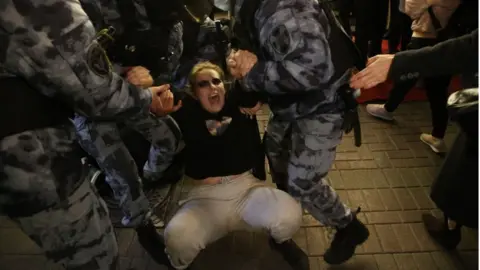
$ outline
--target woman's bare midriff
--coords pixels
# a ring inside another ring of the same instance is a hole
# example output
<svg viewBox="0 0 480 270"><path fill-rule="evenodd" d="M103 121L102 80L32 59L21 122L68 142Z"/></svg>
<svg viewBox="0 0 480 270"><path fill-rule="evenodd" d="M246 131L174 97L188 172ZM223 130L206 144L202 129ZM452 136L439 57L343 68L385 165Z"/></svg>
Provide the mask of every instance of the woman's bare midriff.
<svg viewBox="0 0 480 270"><path fill-rule="evenodd" d="M414 31L412 35L412 37L417 38L430 38L428 39L432 38L432 39L436 38L436 34L432 33L427 33Z"/></svg>

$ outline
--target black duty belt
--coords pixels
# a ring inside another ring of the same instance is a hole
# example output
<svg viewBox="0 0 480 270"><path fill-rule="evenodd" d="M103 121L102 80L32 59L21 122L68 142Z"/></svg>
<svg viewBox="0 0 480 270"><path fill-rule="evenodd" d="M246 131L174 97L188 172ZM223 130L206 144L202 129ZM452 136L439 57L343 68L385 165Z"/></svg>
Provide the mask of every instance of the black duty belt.
<svg viewBox="0 0 480 270"><path fill-rule="evenodd" d="M62 103L55 99L47 97L31 87L24 79L17 77L4 77L0 79L0 139L15 134L30 130L56 126L62 124L68 123L72 111L65 107Z"/></svg>

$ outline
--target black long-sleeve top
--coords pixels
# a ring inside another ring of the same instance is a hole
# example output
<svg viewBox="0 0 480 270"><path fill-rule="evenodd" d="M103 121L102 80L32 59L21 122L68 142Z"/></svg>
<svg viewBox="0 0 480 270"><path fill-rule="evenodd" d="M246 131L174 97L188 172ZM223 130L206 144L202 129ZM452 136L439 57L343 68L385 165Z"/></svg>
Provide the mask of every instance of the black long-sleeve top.
<svg viewBox="0 0 480 270"><path fill-rule="evenodd" d="M263 150L256 119L251 119L241 113L239 109L239 98L234 92L230 91L226 94L225 106L218 114L212 114L204 110L198 101L188 95L183 100L183 105L181 109L172 115L182 130L183 136L186 146L184 154L185 174L191 178L200 180L210 177L234 175L242 173L252 169L260 162L263 162ZM220 125L223 121L222 128L208 130L208 126L214 124Z"/></svg>

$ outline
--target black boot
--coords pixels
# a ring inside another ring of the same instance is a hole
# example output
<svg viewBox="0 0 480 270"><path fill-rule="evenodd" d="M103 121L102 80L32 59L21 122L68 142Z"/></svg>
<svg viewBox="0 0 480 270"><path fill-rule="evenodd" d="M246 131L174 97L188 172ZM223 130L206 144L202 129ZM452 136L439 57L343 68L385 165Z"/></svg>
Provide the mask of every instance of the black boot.
<svg viewBox="0 0 480 270"><path fill-rule="evenodd" d="M307 254L292 240L288 240L283 242L279 244L275 242L276 241L270 238L270 246L275 250L280 252L284 258L294 270L310 270L309 264L309 260Z"/></svg>
<svg viewBox="0 0 480 270"><path fill-rule="evenodd" d="M171 269L174 270L174 269L171 265L167 255L165 252L165 245L163 237L159 234L157 230L151 221L148 221L147 223L136 228L137 236L138 240L140 244L150 256L158 264L167 266L169 270Z"/></svg>
<svg viewBox="0 0 480 270"><path fill-rule="evenodd" d="M452 231L448 227L448 220L446 217L443 221L437 218L430 214L423 214L422 219L425 227L431 237L439 244L447 250L451 250L455 249L461 240L461 226L457 225Z"/></svg>
<svg viewBox="0 0 480 270"><path fill-rule="evenodd" d="M354 253L357 246L363 243L367 240L369 236L369 232L366 226L357 219L356 213L355 213L351 222L344 228L338 229L331 244L331 245L324 255L324 260L329 264L340 264L346 261L352 257ZM357 211L357 213L360 211L360 207Z"/></svg>

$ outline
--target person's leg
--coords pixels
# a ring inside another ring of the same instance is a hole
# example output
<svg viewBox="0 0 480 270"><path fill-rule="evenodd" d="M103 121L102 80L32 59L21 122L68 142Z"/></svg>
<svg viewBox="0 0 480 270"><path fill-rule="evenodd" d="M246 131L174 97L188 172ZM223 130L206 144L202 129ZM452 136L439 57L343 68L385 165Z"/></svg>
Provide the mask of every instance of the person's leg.
<svg viewBox="0 0 480 270"><path fill-rule="evenodd" d="M177 269L186 269L194 260L201 251L209 244L219 239L224 236L230 231L229 224L231 217L234 213L231 206L233 201L226 198L220 199L216 197L224 195L221 186L213 185L201 187L201 189L207 189L201 194L197 194L198 199L192 197L191 200L183 204L167 225L164 236L166 249L165 250L172 266Z"/></svg>
<svg viewBox="0 0 480 270"><path fill-rule="evenodd" d="M400 44L401 35L402 31L401 27L402 23L401 13L399 10L399 0L391 0L390 3L390 20L388 32L388 46L389 54L394 54L398 51L398 47Z"/></svg>
<svg viewBox="0 0 480 270"><path fill-rule="evenodd" d="M263 229L269 232L272 239L270 243L273 248L281 253L289 264L295 269L308 269L309 263L308 256L291 240L293 235L297 232L302 223L302 210L300 204L288 194L283 191L269 187L253 187L242 200L239 201L238 213L244 222L253 229Z"/></svg>
<svg viewBox="0 0 480 270"><path fill-rule="evenodd" d="M326 177L335 157L336 146L341 142L343 118L342 114L320 114L311 119L299 119L293 124L292 135L292 150L288 167L289 185L289 193L301 202L305 209L316 219L325 225L337 228L337 232L331 246L326 252L324 258L327 263L334 264L342 263L353 256L356 246L364 242L369 236L368 230L356 217L347 206L342 203L338 195L328 184Z"/></svg>
<svg viewBox="0 0 480 270"><path fill-rule="evenodd" d="M425 82L426 92L430 105L433 129L431 134L422 134L420 138L425 143L436 153L442 153L446 152L446 147L443 140L448 124L448 110L447 112L448 87L450 83L451 76L442 76L440 77L425 78Z"/></svg>
<svg viewBox="0 0 480 270"><path fill-rule="evenodd" d="M287 191L288 189L288 176L287 171L289 155L289 148L291 144L290 138L291 126L288 122L278 121L273 117L271 117L267 127L264 139L265 141L266 155L269 163L270 173L274 182L280 190Z"/></svg>
<svg viewBox="0 0 480 270"><path fill-rule="evenodd" d="M289 240L298 230L302 223L302 210L300 204L292 197L283 191L269 187L253 187L247 194L240 203L239 209L239 213L243 220L250 226L255 229L266 229L275 240L279 243Z"/></svg>
<svg viewBox="0 0 480 270"><path fill-rule="evenodd" d="M354 0L355 27L355 43L359 50L362 56L367 60L368 51L368 47L371 31L371 12L370 8L372 5L373 0Z"/></svg>
<svg viewBox="0 0 480 270"><path fill-rule="evenodd" d="M399 83L395 83L389 93L389 96L385 104L368 104L366 107L366 112L375 117L383 120L390 121L394 121L393 113L403 101L408 92L415 86L417 80L409 80Z"/></svg>
<svg viewBox="0 0 480 270"><path fill-rule="evenodd" d="M432 135L437 138L443 139L444 137L448 122L447 99L448 101L448 89L451 80L451 76L440 76L442 77L425 78L425 84L426 92L430 105L432 116L432 127L433 125Z"/></svg>
<svg viewBox="0 0 480 270"><path fill-rule="evenodd" d="M92 188L87 178L84 183L65 201L30 217L18 218L14 219L25 233L44 250L47 258L62 265L67 270L116 270L116 265L118 254L118 249L115 234L109 217L108 210L104 202Z"/></svg>
<svg viewBox="0 0 480 270"><path fill-rule="evenodd" d="M147 140L152 143L148 160L143 168L144 174L144 180L152 182L161 180L163 175L173 162L175 155L179 153L183 148L182 135L179 127L173 118L169 116L161 117L157 117L150 115L146 117L140 117L129 119L125 122L128 126L138 132Z"/></svg>
<svg viewBox="0 0 480 270"><path fill-rule="evenodd" d="M337 1L337 7L339 14L339 18L340 22L346 33L350 36L351 36L351 32L350 17L352 10L353 4L353 0L341 0Z"/></svg>
<svg viewBox="0 0 480 270"><path fill-rule="evenodd" d="M413 88L417 81L416 78L415 80L411 80L404 82L395 84L389 94L388 100L385 104L385 108L387 112L394 112L403 101L403 100L408 92Z"/></svg>
<svg viewBox="0 0 480 270"><path fill-rule="evenodd" d="M105 179L113 191L115 199L116 199L125 216L121 222L125 225L136 226L142 223L146 214L149 209L149 203L142 190L137 168L135 162L123 142L116 123L112 122L93 122L82 116L76 116L74 120L79 143L88 154L95 158L100 168L105 174Z"/></svg>
<svg viewBox="0 0 480 270"><path fill-rule="evenodd" d="M399 83L395 83L393 87L389 93L389 96L385 104L368 104L366 107L366 112L375 117L385 120L390 121L394 120L392 113L396 110L403 100L409 91L414 87L417 82L417 79L411 79ZM424 43L422 39L413 38L409 45L409 49L416 49L424 47Z"/></svg>
<svg viewBox="0 0 480 270"><path fill-rule="evenodd" d="M407 15L401 12L400 11L399 17L400 15L400 21L401 41L400 50L402 51L407 50L408 46L408 45L411 41L412 33L411 26L412 22L411 18Z"/></svg>
<svg viewBox="0 0 480 270"><path fill-rule="evenodd" d="M423 214L422 217L423 223L429 234L433 239L443 247L448 250L452 250L457 247L461 240L461 225L454 221L449 219L445 214L443 218L437 218L430 214Z"/></svg>
<svg viewBox="0 0 480 270"><path fill-rule="evenodd" d="M374 1L373 10L370 10L370 17L371 15L373 20L372 23L372 33L369 51L369 58L382 53L382 45L387 23L388 9L388 1L383 0L381 1Z"/></svg>

